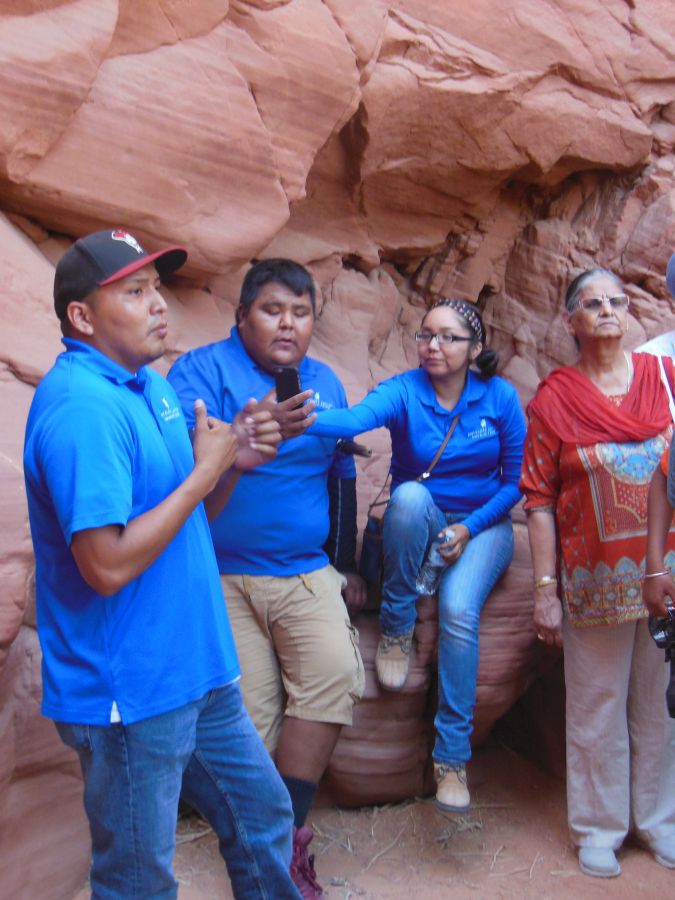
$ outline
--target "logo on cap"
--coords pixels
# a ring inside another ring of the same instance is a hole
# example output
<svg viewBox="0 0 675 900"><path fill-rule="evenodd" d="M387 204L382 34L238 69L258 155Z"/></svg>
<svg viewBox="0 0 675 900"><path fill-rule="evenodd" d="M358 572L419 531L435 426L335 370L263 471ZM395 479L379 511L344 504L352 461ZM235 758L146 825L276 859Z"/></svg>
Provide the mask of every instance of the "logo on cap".
<svg viewBox="0 0 675 900"><path fill-rule="evenodd" d="M112 232L111 236L113 240L124 242L137 252L139 254L143 254L144 252L141 246L133 236L127 232L122 230L117 230Z"/></svg>

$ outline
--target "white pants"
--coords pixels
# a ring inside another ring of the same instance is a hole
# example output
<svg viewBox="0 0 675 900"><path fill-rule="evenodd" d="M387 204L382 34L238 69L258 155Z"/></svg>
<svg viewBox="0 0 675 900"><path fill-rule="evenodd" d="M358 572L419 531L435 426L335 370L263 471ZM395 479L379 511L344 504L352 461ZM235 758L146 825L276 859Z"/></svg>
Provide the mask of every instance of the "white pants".
<svg viewBox="0 0 675 900"><path fill-rule="evenodd" d="M675 720L669 718L665 697L670 668L664 661L664 651L656 647L649 633L646 619L618 625L575 628L564 622L564 642L567 725L567 783L568 817L571 836L576 845L618 849L631 828L639 839L648 844L657 839L672 838L675 847Z"/></svg>

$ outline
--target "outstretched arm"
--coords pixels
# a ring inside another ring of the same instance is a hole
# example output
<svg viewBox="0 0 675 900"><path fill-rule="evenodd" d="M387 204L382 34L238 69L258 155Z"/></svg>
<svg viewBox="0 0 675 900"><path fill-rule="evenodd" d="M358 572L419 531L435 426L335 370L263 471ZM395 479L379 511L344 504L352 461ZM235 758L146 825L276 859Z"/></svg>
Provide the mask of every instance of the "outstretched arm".
<svg viewBox="0 0 675 900"><path fill-rule="evenodd" d="M312 435L350 439L360 434L383 426L390 427L404 415L406 398L400 378L394 377L381 383L371 390L363 400L350 408L336 408L319 411L314 422L308 430Z"/></svg>

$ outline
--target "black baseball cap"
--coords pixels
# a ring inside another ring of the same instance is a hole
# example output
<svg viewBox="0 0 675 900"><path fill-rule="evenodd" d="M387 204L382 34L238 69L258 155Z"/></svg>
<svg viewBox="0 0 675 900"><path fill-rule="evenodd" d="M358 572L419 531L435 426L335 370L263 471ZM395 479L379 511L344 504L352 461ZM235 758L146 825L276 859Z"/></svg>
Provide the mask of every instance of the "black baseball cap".
<svg viewBox="0 0 675 900"><path fill-rule="evenodd" d="M57 316L61 319L65 318L68 303L82 300L98 288L126 277L144 266L155 263L160 278L164 279L182 266L187 259L187 252L183 247L173 246L154 253L147 253L136 239L124 229L115 229L96 232L79 239L65 253L56 266L54 285L54 306Z"/></svg>

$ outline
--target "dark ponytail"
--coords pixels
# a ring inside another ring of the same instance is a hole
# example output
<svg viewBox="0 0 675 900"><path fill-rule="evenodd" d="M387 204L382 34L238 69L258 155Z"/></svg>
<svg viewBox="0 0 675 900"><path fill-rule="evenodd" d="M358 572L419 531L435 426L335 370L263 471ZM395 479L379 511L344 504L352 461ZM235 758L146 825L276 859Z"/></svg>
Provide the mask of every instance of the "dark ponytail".
<svg viewBox="0 0 675 900"><path fill-rule="evenodd" d="M492 377L497 371L499 360L499 352L489 348L484 345L480 353L474 362L483 377L488 378Z"/></svg>

